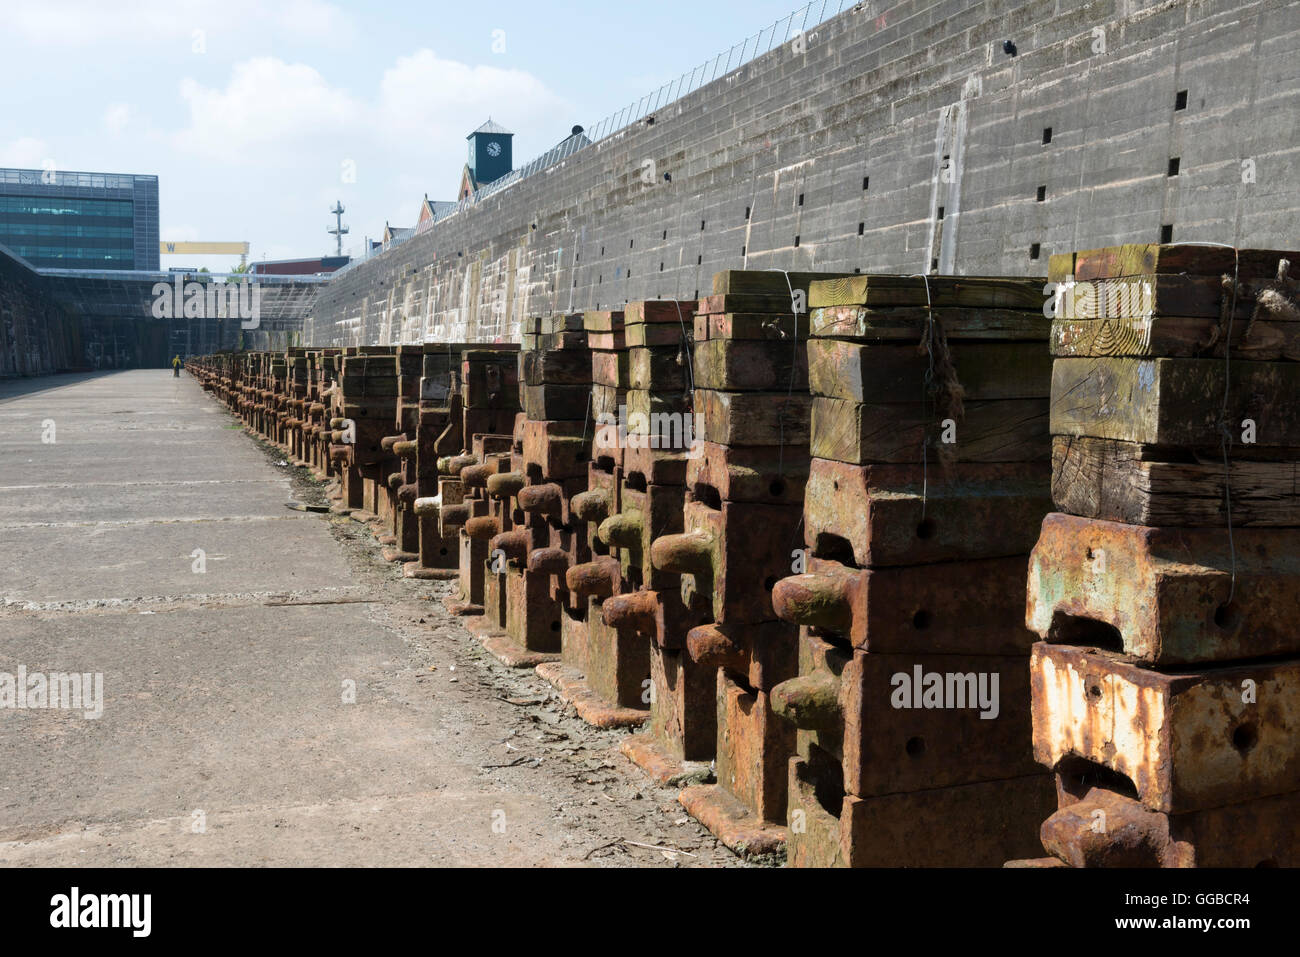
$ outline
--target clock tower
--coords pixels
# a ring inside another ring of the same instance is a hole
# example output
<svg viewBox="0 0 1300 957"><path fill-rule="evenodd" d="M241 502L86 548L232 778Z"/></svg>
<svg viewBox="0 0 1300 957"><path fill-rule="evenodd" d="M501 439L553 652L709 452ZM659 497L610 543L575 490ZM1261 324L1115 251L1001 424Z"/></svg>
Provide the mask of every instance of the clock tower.
<svg viewBox="0 0 1300 957"><path fill-rule="evenodd" d="M512 133L490 119L467 137L469 145L467 167L476 186L487 185L512 171Z"/></svg>

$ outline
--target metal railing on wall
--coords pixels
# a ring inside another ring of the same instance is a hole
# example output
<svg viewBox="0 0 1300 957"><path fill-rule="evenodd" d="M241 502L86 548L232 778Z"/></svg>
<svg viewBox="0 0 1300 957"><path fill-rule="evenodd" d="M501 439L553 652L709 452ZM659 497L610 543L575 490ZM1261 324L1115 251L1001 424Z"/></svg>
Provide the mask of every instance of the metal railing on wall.
<svg viewBox="0 0 1300 957"><path fill-rule="evenodd" d="M811 0L806 4L753 35L708 59L696 67L601 120L581 135L571 136L562 143L495 181L480 188L431 220L435 224L466 210L492 195L535 173L559 163L580 150L610 137L650 115L737 69L810 29L841 13L850 0ZM373 249L366 249L332 276L337 276L386 251L401 245L413 237L428 231L426 227L407 233Z"/></svg>

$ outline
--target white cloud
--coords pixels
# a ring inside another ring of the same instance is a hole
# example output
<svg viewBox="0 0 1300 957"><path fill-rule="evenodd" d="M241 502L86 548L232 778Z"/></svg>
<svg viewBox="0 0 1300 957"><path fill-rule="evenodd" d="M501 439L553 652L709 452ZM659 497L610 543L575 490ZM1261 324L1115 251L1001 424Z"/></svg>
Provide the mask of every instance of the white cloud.
<svg viewBox="0 0 1300 957"><path fill-rule="evenodd" d="M52 160L48 144L42 139L31 137L21 137L0 146L0 166L24 168L44 168L47 161Z"/></svg>
<svg viewBox="0 0 1300 957"><path fill-rule="evenodd" d="M342 90L331 87L321 74L306 64L287 64L277 58L261 57L235 64L225 89L208 88L187 77L181 82L180 93L190 109L189 125L172 136L175 147L183 152L200 153L232 164L271 167L292 163L295 157L343 142L366 122L364 105Z"/></svg>
<svg viewBox="0 0 1300 957"><path fill-rule="evenodd" d="M103 114L102 121L105 128L109 133L115 136L119 135L124 131L131 119L131 108L125 103L116 103L109 106Z"/></svg>
<svg viewBox="0 0 1300 957"><path fill-rule="evenodd" d="M525 128L547 129L553 134L557 118L569 115L571 106L547 89L541 81L527 72L481 65L475 66L439 58L429 48L401 58L385 72L380 86L379 125L396 138L413 136L428 142L462 141L493 112L500 122L518 133Z"/></svg>
<svg viewBox="0 0 1300 957"><path fill-rule="evenodd" d="M341 163L354 162L357 178L381 176L391 184L416 182L419 186L405 202L413 209L426 189L435 199L454 196L456 173L466 154L465 136L490 116L515 132L515 164L519 165L565 137L573 123L574 109L527 71L471 65L438 57L426 48L399 60L384 72L374 97L368 100L331 84L314 67L261 56L235 64L223 89L206 86L191 78L182 80L179 93L188 106L189 123L170 138L177 150L230 165L294 171L301 177L325 177L331 193L344 184Z"/></svg>

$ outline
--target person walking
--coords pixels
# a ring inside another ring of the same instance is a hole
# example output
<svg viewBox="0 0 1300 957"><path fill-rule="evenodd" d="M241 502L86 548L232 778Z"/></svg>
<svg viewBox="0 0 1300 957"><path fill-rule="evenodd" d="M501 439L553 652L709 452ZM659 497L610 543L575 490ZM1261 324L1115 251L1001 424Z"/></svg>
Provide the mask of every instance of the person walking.
<svg viewBox="0 0 1300 957"><path fill-rule="evenodd" d="M182 364L182 361L179 355L176 355L172 361L172 363L174 374L174 378L179 378Z"/></svg>

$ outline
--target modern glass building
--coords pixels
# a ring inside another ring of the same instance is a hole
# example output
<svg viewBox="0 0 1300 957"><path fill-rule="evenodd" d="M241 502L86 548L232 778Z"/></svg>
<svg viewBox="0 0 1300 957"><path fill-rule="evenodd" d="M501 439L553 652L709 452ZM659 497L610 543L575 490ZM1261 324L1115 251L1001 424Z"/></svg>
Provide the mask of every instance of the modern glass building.
<svg viewBox="0 0 1300 957"><path fill-rule="evenodd" d="M0 243L38 268L113 270L158 270L159 264L158 180L157 176L0 168Z"/></svg>

